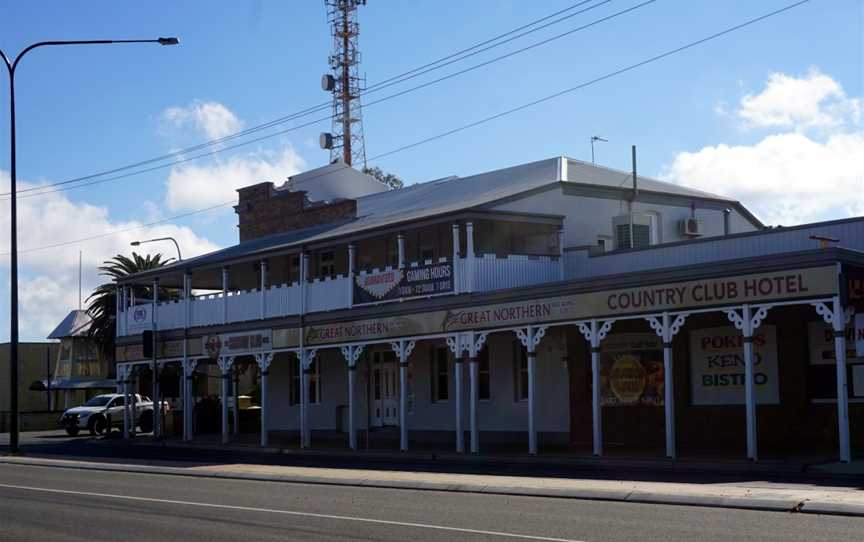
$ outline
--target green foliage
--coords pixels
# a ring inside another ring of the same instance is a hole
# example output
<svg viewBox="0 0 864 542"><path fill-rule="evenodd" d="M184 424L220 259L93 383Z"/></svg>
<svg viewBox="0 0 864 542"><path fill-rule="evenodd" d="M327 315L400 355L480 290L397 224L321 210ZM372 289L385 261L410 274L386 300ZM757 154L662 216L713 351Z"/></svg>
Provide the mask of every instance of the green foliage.
<svg viewBox="0 0 864 542"><path fill-rule="evenodd" d="M173 259L163 260L161 254L142 256L133 252L131 258L124 255L118 255L105 262L99 269L102 276L108 277L112 280L97 287L87 299L87 310L93 321L90 330L90 335L96 342L101 352L109 359L114 359L114 346L116 334L116 281L130 275L162 267ZM152 287L142 286L133 286L134 295L136 299L152 299ZM177 292L159 288L160 299L169 299L176 296Z"/></svg>
<svg viewBox="0 0 864 542"><path fill-rule="evenodd" d="M364 173L373 176L379 181L387 185L392 189L398 189L403 187L404 185L403 181L395 175L388 173L386 173L377 167L366 167L361 171Z"/></svg>

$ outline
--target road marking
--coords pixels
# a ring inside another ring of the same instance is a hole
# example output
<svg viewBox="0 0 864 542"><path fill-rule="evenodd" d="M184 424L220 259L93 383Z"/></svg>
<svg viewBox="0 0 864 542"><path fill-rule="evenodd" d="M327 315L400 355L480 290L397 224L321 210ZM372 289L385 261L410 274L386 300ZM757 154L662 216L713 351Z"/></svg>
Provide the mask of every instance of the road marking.
<svg viewBox="0 0 864 542"><path fill-rule="evenodd" d="M0 484L0 488L83 496L96 497L188 506L277 514L295 516L358 522L374 524L409 527L472 534L477 534L509 538L550 542L585 542L577 540L512 533L464 528L449 526L358 517L285 510L218 504L132 496L69 490L23 486L6 484Z"/></svg>

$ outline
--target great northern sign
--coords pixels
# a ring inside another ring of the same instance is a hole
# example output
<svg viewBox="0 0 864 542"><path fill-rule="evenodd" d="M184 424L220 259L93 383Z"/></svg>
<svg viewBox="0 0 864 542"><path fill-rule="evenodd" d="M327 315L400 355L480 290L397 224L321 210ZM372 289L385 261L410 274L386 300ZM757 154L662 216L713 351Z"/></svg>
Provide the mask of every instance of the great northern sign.
<svg viewBox="0 0 864 542"><path fill-rule="evenodd" d="M623 315L749 303L831 296L837 294L837 274L834 266L744 275L651 286L591 292L526 301L360 321L318 325L306 328L305 345L318 345L361 340L383 339L402 336L485 329L555 321L610 317Z"/></svg>

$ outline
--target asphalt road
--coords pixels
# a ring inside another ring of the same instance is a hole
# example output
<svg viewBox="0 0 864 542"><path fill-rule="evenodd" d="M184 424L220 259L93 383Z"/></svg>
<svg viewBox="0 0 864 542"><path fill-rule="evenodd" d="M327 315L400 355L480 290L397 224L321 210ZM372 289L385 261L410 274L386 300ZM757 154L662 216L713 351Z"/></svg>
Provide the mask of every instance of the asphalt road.
<svg viewBox="0 0 864 542"><path fill-rule="evenodd" d="M5 541L100 540L233 540L583 540L587 541L680 540L713 541L739 539L788 541L861 540L864 520L856 518L574 500L328 486L88 471L62 468L0 465L0 539Z"/></svg>

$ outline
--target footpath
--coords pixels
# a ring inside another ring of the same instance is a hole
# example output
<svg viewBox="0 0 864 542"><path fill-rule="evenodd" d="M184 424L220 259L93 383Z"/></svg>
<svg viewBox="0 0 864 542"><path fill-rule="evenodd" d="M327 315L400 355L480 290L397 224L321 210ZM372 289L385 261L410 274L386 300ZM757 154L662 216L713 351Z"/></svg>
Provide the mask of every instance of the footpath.
<svg viewBox="0 0 864 542"><path fill-rule="evenodd" d="M317 484L562 498L745 509L767 511L855 516L864 517L864 463L859 461L848 465L828 464L811 468L806 476L792 481L772 481L765 471L739 472L734 476L699 476L696 471L704 467L691 465L693 476L678 470L674 481L663 481L663 476L633 476L632 480L621 479L620 475L604 477L603 473L638 468L650 470L650 465L635 465L625 462L597 464L598 475L584 476L585 468L573 469L574 477L558 474L554 476L504 474L481 474L454 472L462 469L425 470L422 466L393 469L386 468L386 458L378 453L373 459L382 463L355 468L343 461L334 461L334 466L305 466L256 463L253 453L239 459L212 461L203 456L201 461L158 459L159 453L145 458L115 457L54 456L0 456L0 463L94 470L309 484ZM316 457L326 463L327 459L348 456L329 452L282 452L297 457ZM176 448L169 445L136 443L135 447ZM393 456L404 461L405 456ZM511 471L518 474L518 467Z"/></svg>

